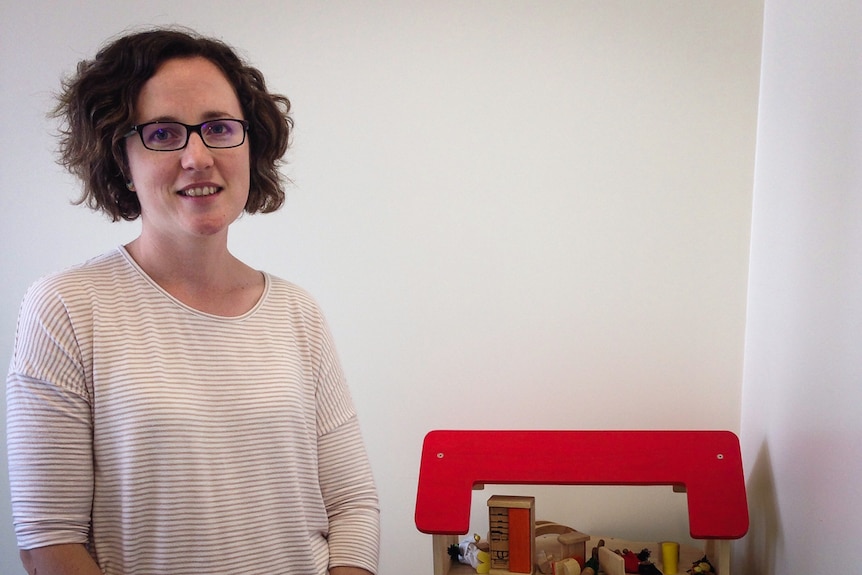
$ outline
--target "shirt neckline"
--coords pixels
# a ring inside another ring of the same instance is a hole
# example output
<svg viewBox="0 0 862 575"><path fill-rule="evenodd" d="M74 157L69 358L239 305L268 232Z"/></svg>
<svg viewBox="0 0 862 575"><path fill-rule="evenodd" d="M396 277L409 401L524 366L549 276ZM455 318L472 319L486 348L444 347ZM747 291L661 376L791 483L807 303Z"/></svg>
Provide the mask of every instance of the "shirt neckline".
<svg viewBox="0 0 862 575"><path fill-rule="evenodd" d="M202 311L187 304L181 301L168 292L149 276L131 256L125 246L121 245L116 249L126 262L155 290L164 297L179 307L193 314L198 316L221 321L241 321L255 314L259 308L260 309L267 298L270 291L271 283L271 278L269 274L259 270L264 279L264 288L262 294L255 304L247 311L242 314L235 316L223 316Z"/></svg>

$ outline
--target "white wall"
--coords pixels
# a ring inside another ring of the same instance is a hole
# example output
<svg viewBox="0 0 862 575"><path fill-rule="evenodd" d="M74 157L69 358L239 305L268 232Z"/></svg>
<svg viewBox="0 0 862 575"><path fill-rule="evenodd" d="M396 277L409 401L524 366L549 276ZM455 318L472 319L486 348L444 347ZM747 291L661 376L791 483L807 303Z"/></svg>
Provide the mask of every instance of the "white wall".
<svg viewBox="0 0 862 575"><path fill-rule="evenodd" d="M742 423L743 454L747 469L752 530L737 547L742 573L762 574L859 572L856 544L862 537L862 459L859 455L862 442L862 356L859 352L862 331L862 89L862 3L833 0L822 2L767 0L765 9L762 86L757 152Z"/></svg>
<svg viewBox="0 0 862 575"><path fill-rule="evenodd" d="M77 3L0 0L0 226L1 234L0 365L9 361L18 301L36 276L86 259L136 235L136 224L114 224L69 203L77 185L52 164L52 124L44 116L60 77L109 37L128 27L179 22L239 46L294 103L297 131L287 172L296 182L280 214L244 218L232 232L232 249L252 264L293 280L315 293L329 316L356 399L382 496L384 545L381 574L430 570L430 537L415 531L413 512L420 446L425 432L437 428L739 428L762 7L755 0L631 1L322 2L86 1ZM584 488L539 492L539 515L591 531L646 538L685 538L687 526L684 498L665 489L625 490L594 497ZM0 501L0 572L18 573L6 495ZM4 472L0 492L9 493Z"/></svg>

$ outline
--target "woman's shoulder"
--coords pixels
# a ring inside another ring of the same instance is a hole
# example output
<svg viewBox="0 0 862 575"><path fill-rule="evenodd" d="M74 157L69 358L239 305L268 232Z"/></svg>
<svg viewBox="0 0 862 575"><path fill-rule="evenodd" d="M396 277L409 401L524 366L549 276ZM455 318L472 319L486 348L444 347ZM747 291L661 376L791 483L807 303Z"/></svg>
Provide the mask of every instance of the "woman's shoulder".
<svg viewBox="0 0 862 575"><path fill-rule="evenodd" d="M282 297L306 299L311 301L315 301L313 296L304 288L293 282L272 274L264 272L268 279L269 287L271 295L278 297Z"/></svg>
<svg viewBox="0 0 862 575"><path fill-rule="evenodd" d="M305 315L310 315L322 317L323 314L317 300L309 291L295 283L277 276L267 273L269 286L267 297L268 301L280 307L286 306L303 310Z"/></svg>
<svg viewBox="0 0 862 575"><path fill-rule="evenodd" d="M42 300L53 295L63 297L73 296L74 294L86 292L98 285L116 284L124 273L131 271L126 260L119 248L89 259L83 262L43 276L39 278L31 284L25 296L25 300Z"/></svg>

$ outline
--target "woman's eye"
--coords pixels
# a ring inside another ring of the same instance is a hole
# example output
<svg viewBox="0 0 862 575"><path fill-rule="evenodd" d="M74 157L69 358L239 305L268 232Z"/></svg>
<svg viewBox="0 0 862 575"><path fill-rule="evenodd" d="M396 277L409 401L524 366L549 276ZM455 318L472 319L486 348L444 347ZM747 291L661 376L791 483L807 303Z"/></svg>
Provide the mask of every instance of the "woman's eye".
<svg viewBox="0 0 862 575"><path fill-rule="evenodd" d="M146 142L150 145L155 146L167 146L174 145L185 137L184 127L180 126L164 125L152 125L144 134Z"/></svg>
<svg viewBox="0 0 862 575"><path fill-rule="evenodd" d="M230 126L224 122L215 122L217 123L206 124L206 132L213 136L225 136L230 135L232 131Z"/></svg>

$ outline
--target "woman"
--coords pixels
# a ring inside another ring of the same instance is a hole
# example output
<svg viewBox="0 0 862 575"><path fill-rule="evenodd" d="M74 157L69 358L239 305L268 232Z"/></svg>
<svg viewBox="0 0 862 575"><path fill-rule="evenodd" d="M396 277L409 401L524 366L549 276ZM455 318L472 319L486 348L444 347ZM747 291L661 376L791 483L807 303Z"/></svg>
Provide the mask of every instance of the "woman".
<svg viewBox="0 0 862 575"><path fill-rule="evenodd" d="M276 211L285 199L277 166L286 149L292 125L287 98L267 92L263 76L222 43L179 30L155 30L121 37L78 66L77 74L65 84L56 113L66 121L60 146L63 163L85 183L81 201L117 220L141 218L141 233L133 242L67 271L41 279L28 292L20 312L16 345L7 382L9 463L15 525L23 562L29 574L181 574L358 575L376 571L379 533L378 501L355 413L323 316L311 297L290 283L250 268L227 251L228 226L243 213Z"/></svg>

